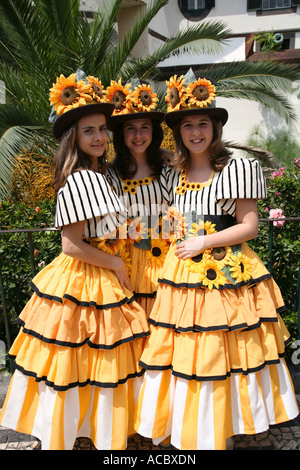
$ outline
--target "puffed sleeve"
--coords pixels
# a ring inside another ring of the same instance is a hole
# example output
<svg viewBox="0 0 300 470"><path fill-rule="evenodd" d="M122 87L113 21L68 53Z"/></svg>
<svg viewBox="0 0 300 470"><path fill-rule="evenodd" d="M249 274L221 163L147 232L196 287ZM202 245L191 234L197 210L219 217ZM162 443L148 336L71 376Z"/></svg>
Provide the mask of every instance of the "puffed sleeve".
<svg viewBox="0 0 300 470"><path fill-rule="evenodd" d="M59 191L57 197L56 213L55 218L55 227L60 228L66 225L85 220L96 219L107 215L116 214L126 215L126 209L111 188L104 175L88 170L81 170L69 176L64 186Z"/></svg>
<svg viewBox="0 0 300 470"><path fill-rule="evenodd" d="M221 172L217 183L216 198L217 201L231 199L264 199L267 197L266 182L260 165L258 161L254 159L236 158L232 158Z"/></svg>

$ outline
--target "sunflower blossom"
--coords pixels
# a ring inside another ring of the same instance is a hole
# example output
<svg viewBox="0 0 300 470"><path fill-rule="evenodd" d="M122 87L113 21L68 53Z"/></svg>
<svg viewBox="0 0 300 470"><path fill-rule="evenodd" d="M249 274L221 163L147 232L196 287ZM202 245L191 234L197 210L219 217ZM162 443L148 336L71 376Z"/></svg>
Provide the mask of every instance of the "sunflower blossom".
<svg viewBox="0 0 300 470"><path fill-rule="evenodd" d="M235 255L231 256L231 260L228 264L233 267L230 268L232 278L236 279L235 283L241 282L245 282L251 279L252 275L252 264L250 258L249 258L242 254L242 252L239 252L237 256Z"/></svg>
<svg viewBox="0 0 300 470"><path fill-rule="evenodd" d="M146 84L138 85L130 95L131 103L134 109L134 111L136 107L138 112L145 112L153 110L156 108L158 99L157 94L152 92L151 86Z"/></svg>
<svg viewBox="0 0 300 470"><path fill-rule="evenodd" d="M216 92L215 87L210 81L204 78L199 78L196 82L190 83L186 90L186 92L189 97L189 107L207 107L212 104L212 101L214 101Z"/></svg>
<svg viewBox="0 0 300 470"><path fill-rule="evenodd" d="M110 86L106 88L107 96L108 101L114 104L115 108L112 115L129 114L130 112L130 108L128 99L129 95L130 84L122 85L121 77L118 82L112 80Z"/></svg>
<svg viewBox="0 0 300 470"><path fill-rule="evenodd" d="M49 101L57 115L60 115L74 108L85 105L89 102L93 100L92 95L92 90L90 84L82 80L76 81L76 74L74 73L66 78L62 73L57 79L55 83L50 90Z"/></svg>
<svg viewBox="0 0 300 470"><path fill-rule="evenodd" d="M169 246L169 245L165 240L161 239L151 239L151 249L147 251L147 259L149 260L157 266L159 267L163 265L166 256L168 252Z"/></svg>
<svg viewBox="0 0 300 470"><path fill-rule="evenodd" d="M170 81L166 81L167 88L168 88L166 97L164 98L167 102L167 110L168 112L172 111L176 111L186 107L186 101L188 97L185 91L184 83L185 79L181 76L177 78L177 75L170 77Z"/></svg>
<svg viewBox="0 0 300 470"><path fill-rule="evenodd" d="M226 283L226 277L224 273L220 270L218 265L216 261L212 259L205 259L201 264L199 268L199 278L203 285L207 287L210 291L214 288L218 288Z"/></svg>

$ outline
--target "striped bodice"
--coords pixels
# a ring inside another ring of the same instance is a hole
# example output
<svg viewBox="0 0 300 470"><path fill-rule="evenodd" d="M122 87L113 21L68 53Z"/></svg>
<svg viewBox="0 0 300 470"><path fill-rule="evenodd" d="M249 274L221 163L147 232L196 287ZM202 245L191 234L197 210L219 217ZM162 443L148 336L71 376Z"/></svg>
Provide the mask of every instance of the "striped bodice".
<svg viewBox="0 0 300 470"><path fill-rule="evenodd" d="M64 186L58 191L55 221L55 227L60 228L66 225L81 221L85 221L83 237L87 238L96 237L100 237L115 230L117 226L121 225L127 217L126 209L122 204L110 186L104 175L90 170L81 170L69 176Z"/></svg>
<svg viewBox="0 0 300 470"><path fill-rule="evenodd" d="M170 205L178 208L179 212L184 213L195 211L199 214L204 215L228 215L235 216L236 204L236 199L261 199L266 198L266 185L263 173L257 160L251 159L236 159L232 158L222 171L213 173L209 182L201 185L194 184L190 183L186 190L186 185L181 185L182 175L183 174L173 169L169 171L167 184L170 194Z"/></svg>
<svg viewBox="0 0 300 470"><path fill-rule="evenodd" d="M146 178L139 180L125 180L121 179L117 172L117 170L113 168L109 168L107 175L107 177L117 195L128 211L128 217L132 218L152 215L153 216L159 216L162 212L165 204L168 204L170 197L167 186L167 176L168 170L164 167L159 178Z"/></svg>

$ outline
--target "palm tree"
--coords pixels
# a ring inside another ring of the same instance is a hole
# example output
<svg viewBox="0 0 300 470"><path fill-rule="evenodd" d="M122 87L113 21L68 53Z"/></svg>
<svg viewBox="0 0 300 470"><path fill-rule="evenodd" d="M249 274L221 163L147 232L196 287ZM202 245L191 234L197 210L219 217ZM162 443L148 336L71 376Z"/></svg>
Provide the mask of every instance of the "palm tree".
<svg viewBox="0 0 300 470"><path fill-rule="evenodd" d="M142 11L138 19L120 42L113 41L115 23L122 4L122 0L111 0L96 14L91 22L79 11L80 0L0 0L0 78L6 85L6 103L0 106L0 197L4 198L8 192L12 169L17 155L22 151L40 142L47 149L55 146L48 118L50 112L48 97L49 90L57 75L62 73L66 76L81 68L85 73L100 77L105 87L112 79L117 80L121 77L125 81L135 76L142 78L155 78L158 64L170 55L189 52L206 53L219 52L231 31L221 22L205 22L181 32L173 38L169 38L163 45L143 59L135 59L131 57L131 51L149 23L170 0L153 0ZM220 95L254 99L276 110L288 120L294 117L292 109L284 95L291 87L293 81L299 79L299 75L293 67L283 66L274 67L265 63L242 64L238 63L228 67L215 67L212 75Z"/></svg>

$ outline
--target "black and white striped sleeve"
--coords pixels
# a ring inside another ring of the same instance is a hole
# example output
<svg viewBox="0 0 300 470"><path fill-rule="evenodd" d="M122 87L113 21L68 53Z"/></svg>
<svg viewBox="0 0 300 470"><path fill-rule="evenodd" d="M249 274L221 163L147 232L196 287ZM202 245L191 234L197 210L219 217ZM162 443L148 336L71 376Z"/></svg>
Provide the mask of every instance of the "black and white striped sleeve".
<svg viewBox="0 0 300 470"><path fill-rule="evenodd" d="M220 174L217 184L216 197L217 201L229 199L264 199L267 197L266 182L260 165L258 161L254 159L234 158L229 161Z"/></svg>
<svg viewBox="0 0 300 470"><path fill-rule="evenodd" d="M88 170L81 170L69 176L64 186L59 191L57 197L56 213L55 218L55 226L58 228L74 223L85 220L94 220L98 217L102 217L108 214L119 213L125 213L126 209L123 205L110 186L104 175Z"/></svg>

